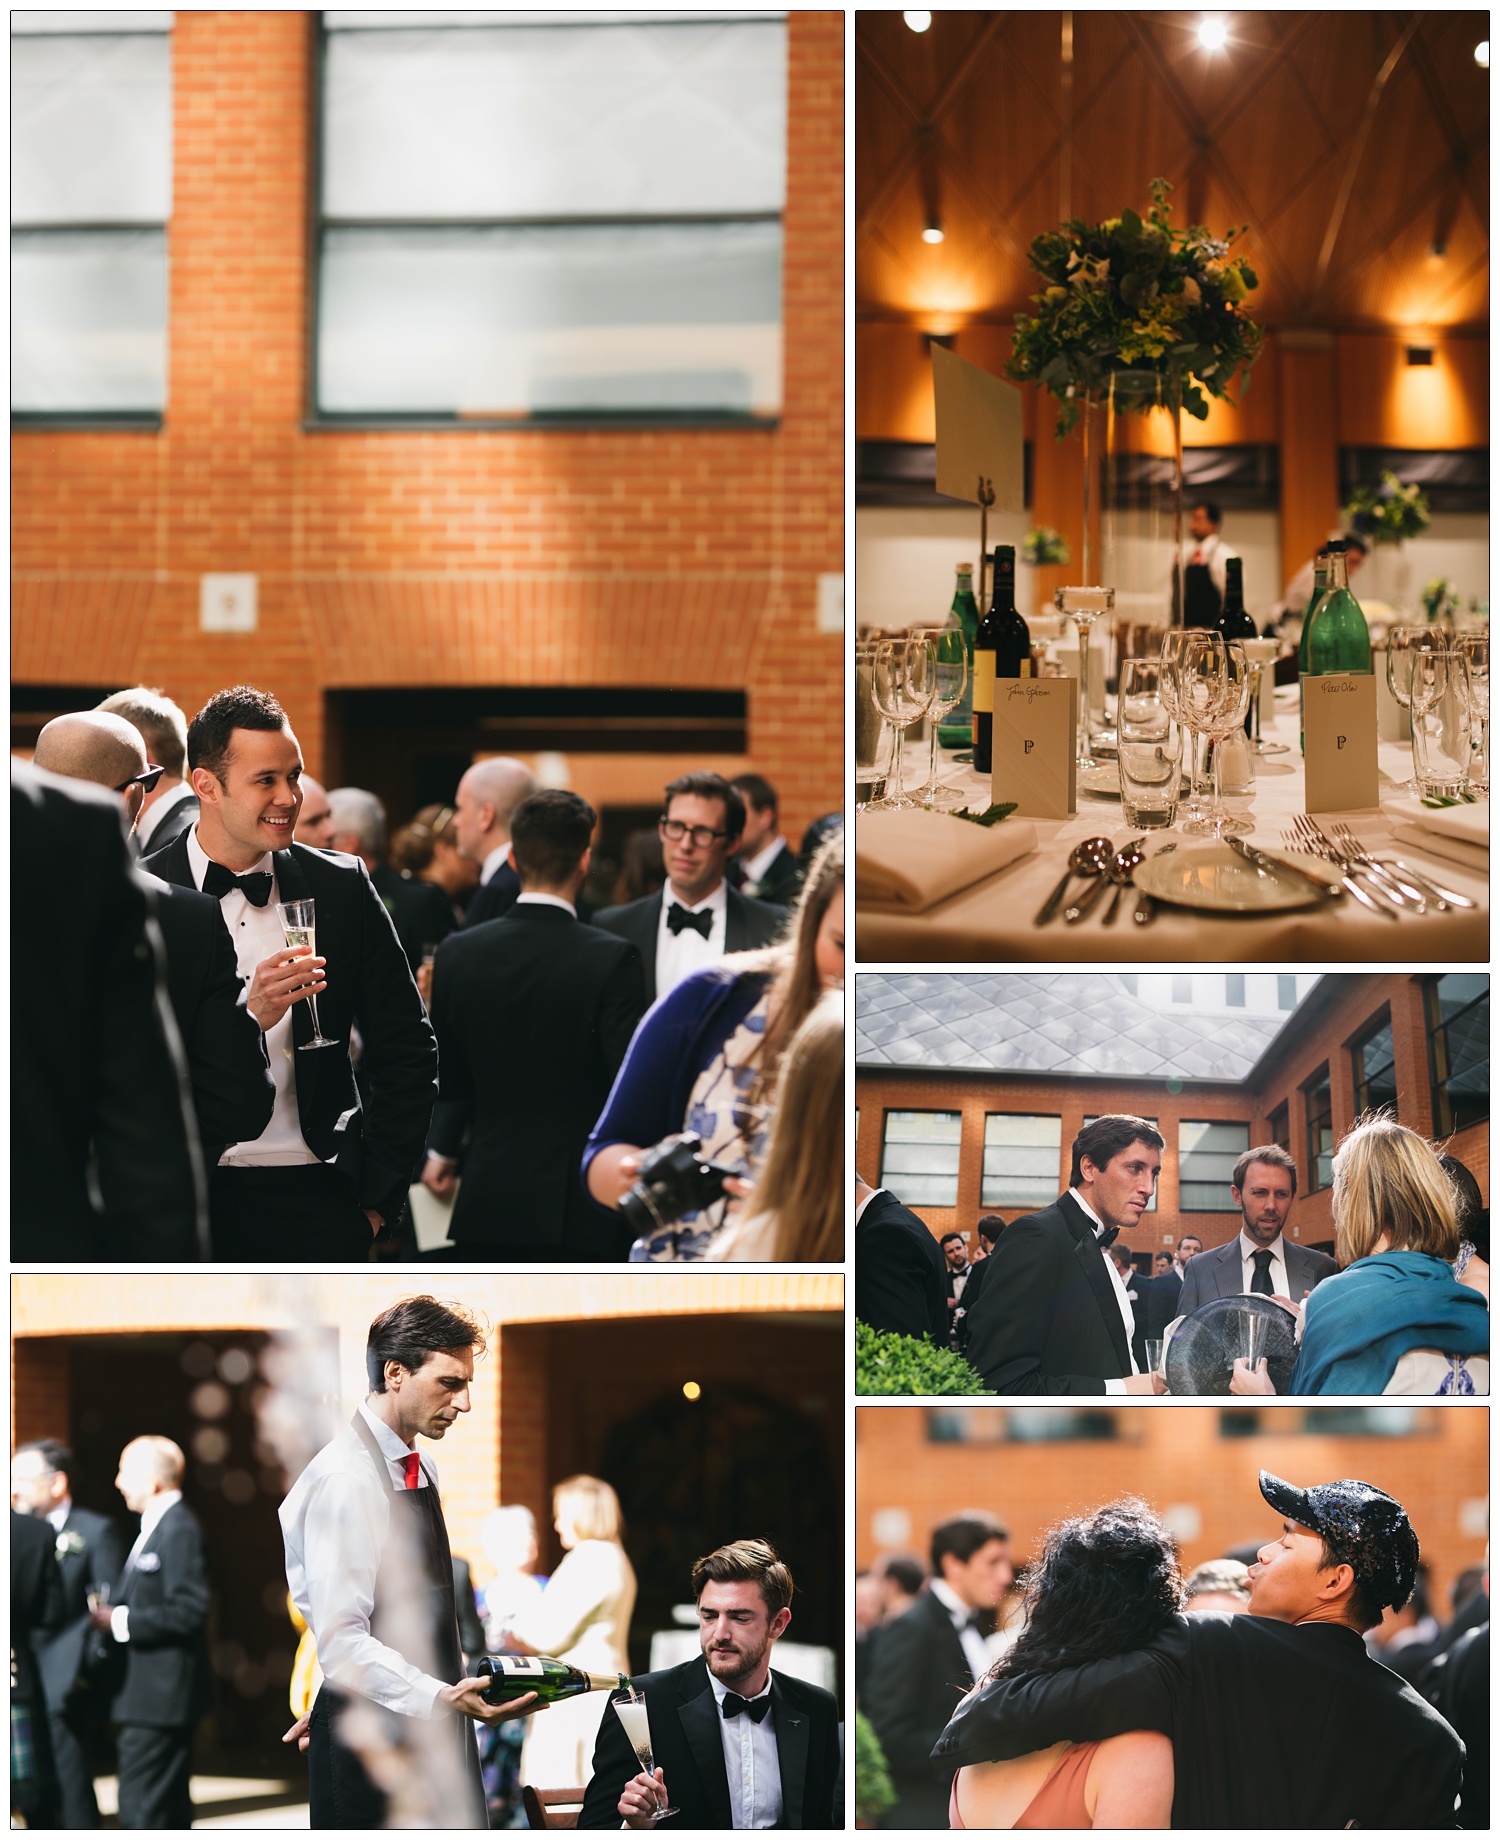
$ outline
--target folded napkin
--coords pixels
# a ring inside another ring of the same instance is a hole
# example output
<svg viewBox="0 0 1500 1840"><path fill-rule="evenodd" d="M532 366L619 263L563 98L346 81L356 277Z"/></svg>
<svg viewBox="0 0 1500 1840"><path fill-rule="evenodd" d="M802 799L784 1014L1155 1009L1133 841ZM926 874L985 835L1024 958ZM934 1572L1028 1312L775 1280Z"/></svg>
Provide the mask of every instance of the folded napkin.
<svg viewBox="0 0 1500 1840"><path fill-rule="evenodd" d="M859 906L903 913L919 913L992 874L1037 848L1035 825L1012 817L993 827L982 827L941 812L902 809L856 813L856 895Z"/></svg>
<svg viewBox="0 0 1500 1840"><path fill-rule="evenodd" d="M1392 825L1392 836L1397 843L1466 868L1487 879L1489 867L1489 852L1456 838L1444 836L1412 824L1398 822Z"/></svg>
<svg viewBox="0 0 1500 1840"><path fill-rule="evenodd" d="M1453 839L1488 851L1490 807L1488 800L1445 807L1428 807L1415 798L1401 798L1385 802L1385 809L1395 817L1441 837Z"/></svg>

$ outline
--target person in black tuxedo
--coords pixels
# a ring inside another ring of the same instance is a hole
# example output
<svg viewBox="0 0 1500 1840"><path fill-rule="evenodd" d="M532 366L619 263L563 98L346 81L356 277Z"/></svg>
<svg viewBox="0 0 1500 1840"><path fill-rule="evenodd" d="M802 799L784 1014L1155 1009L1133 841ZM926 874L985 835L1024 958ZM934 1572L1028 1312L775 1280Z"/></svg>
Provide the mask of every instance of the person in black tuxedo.
<svg viewBox="0 0 1500 1840"><path fill-rule="evenodd" d="M920 1217L902 1205L888 1189L873 1189L856 1174L855 1191L855 1313L858 1320L879 1331L929 1338L937 1348L948 1345L947 1264L936 1240Z"/></svg>
<svg viewBox="0 0 1500 1840"><path fill-rule="evenodd" d="M962 1695L987 1671L991 1660L978 1624L1001 1603L1013 1577L1008 1529L992 1515L976 1509L948 1518L933 1529L931 1540L932 1575L926 1589L905 1613L882 1625L862 1706L879 1739L899 1798L881 1823L888 1829L942 1829L948 1826L947 1787L932 1776L928 1756Z"/></svg>
<svg viewBox="0 0 1500 1840"><path fill-rule="evenodd" d="M770 1668L771 1650L790 1624L793 1583L790 1570L766 1541L735 1541L698 1560L691 1571L702 1655L687 1664L637 1677L634 1684L644 1692L656 1769L652 1777L643 1772L612 1704L603 1711L579 1824L583 1828L763 1829L767 1828L842 1829L838 1705L828 1691ZM650 1811L669 1804L676 1812L655 1823Z"/></svg>
<svg viewBox="0 0 1500 1840"><path fill-rule="evenodd" d="M478 761L463 774L456 793L452 833L461 855L480 866L480 883L469 903L462 925L469 927L502 917L516 901L521 885L510 854L511 818L516 808L538 789L533 775L520 761L499 755Z"/></svg>
<svg viewBox="0 0 1500 1840"><path fill-rule="evenodd" d="M997 1242L1006 1225L1004 1217L991 1213L981 1217L977 1224L976 1232L980 1245L980 1254L972 1263L959 1307L954 1314L955 1346L959 1352L967 1353L969 1330L968 1313L973 1307L989 1276L991 1259Z"/></svg>
<svg viewBox="0 0 1500 1840"><path fill-rule="evenodd" d="M181 1044L167 995L164 950L151 889L130 867L118 796L13 762L11 873L18 892L67 889L68 899L49 902L44 934L49 962L66 968L66 976L38 976L33 937L16 927L11 1016L13 1050L11 1215L12 1257L23 1261L191 1261L207 1256L207 1231L202 1162Z"/></svg>
<svg viewBox="0 0 1500 1840"><path fill-rule="evenodd" d="M1154 1190L1164 1140L1147 1121L1127 1115L1104 1115L1085 1127L1073 1141L1070 1189L1048 1208L1010 1222L996 1249L995 1267L968 1318L968 1357L996 1393L1096 1394L1157 1391L1152 1376L1139 1373L1130 1348L1136 1324L1120 1276L1103 1251L1122 1227L1136 1225Z"/></svg>
<svg viewBox="0 0 1500 1840"><path fill-rule="evenodd" d="M45 1696L35 1649L59 1623L62 1613L62 1586L50 1528L12 1509L10 1528L11 1798L14 1826L57 1826L58 1786L50 1740Z"/></svg>
<svg viewBox="0 0 1500 1840"><path fill-rule="evenodd" d="M527 1260L623 1258L630 1235L586 1194L578 1177L583 1151L646 1004L640 956L631 943L577 921L575 904L589 867L595 810L574 793L549 789L521 803L512 817L512 847L523 893L502 919L459 931L442 946L434 968L431 1018L439 1041L441 1080L422 1180L441 1199L452 1193L462 1152L462 1176L450 1228L453 1258L484 1257Z"/></svg>
<svg viewBox="0 0 1500 1840"><path fill-rule="evenodd" d="M248 992L248 1008L266 1034L277 1092L271 1121L259 1138L229 1146L210 1176L211 1222L215 1258L286 1262L368 1259L373 1236L398 1217L429 1126L436 1090L436 1043L394 928L361 862L297 845L292 835L300 803L301 751L278 702L264 692L243 685L217 694L194 718L189 730L189 769L202 806L198 825L144 865L167 881L216 895ZM275 903L310 898L315 901L317 956L286 946ZM358 1025L366 1101L356 1088L348 1041ZM318 998L318 1022L332 1046L314 1047L308 995Z"/></svg>
<svg viewBox="0 0 1500 1840"><path fill-rule="evenodd" d="M120 716L138 731L144 743L147 760L163 769L160 778L144 797L132 837L140 853L165 847L198 820L198 801L186 779L186 718L180 707L161 690L139 685L110 695L97 706L99 712Z"/></svg>
<svg viewBox="0 0 1500 1840"><path fill-rule="evenodd" d="M1481 1624L1468 1630L1436 1657L1415 1685L1454 1730L1466 1748L1460 1824L1465 1829L1485 1830L1490 1827L1490 1630L1487 1616Z"/></svg>
<svg viewBox="0 0 1500 1840"><path fill-rule="evenodd" d="M128 1555L110 1604L95 1607L90 1619L108 1642L111 1663L119 1670L109 1712L116 1729L120 1826L128 1828L191 1828L190 1772L193 1736L211 1701L206 1634L210 1589L203 1535L197 1519L182 1500L183 1452L169 1439L149 1435L135 1439L122 1450L116 1484L131 1511L141 1516L141 1530Z"/></svg>
<svg viewBox="0 0 1500 1840"><path fill-rule="evenodd" d="M1453 1827L1463 1777L1464 1747L1452 1729L1411 1687L1369 1657L1362 1638L1388 1604L1404 1604L1419 1560L1418 1540L1400 1503L1363 1481L1345 1479L1301 1489L1260 1471L1260 1490L1281 1524L1250 1570L1250 1613L1232 1616L1177 1614L1163 1633L1130 1653L1056 1671L1003 1676L976 1692L958 1709L933 1750L932 1765L947 1777L964 1764L1021 1756L1061 1740L1101 1740L1131 1730L1157 1730L1172 1738L1175 1770L1173 1828L1289 1831L1373 1827L1415 1830Z"/></svg>
<svg viewBox="0 0 1500 1840"><path fill-rule="evenodd" d="M433 884L405 877L383 860L386 844L386 816L383 804L372 792L347 786L328 792L331 837L325 848L356 856L364 863L376 891L389 912L414 977L422 963L424 947L440 944L456 927L453 909L442 891Z"/></svg>
<svg viewBox="0 0 1500 1840"><path fill-rule="evenodd" d="M167 989L185 1052L200 1140L209 1167L229 1143L255 1140L270 1121L276 1093L263 1033L248 1008L232 945L224 929L217 902L195 890L175 887L141 868L156 893L156 915L166 949ZM137 829L143 797L155 771L137 727L119 716L99 711L65 715L45 725L38 738L34 762L61 776L90 782L117 791L123 799L128 829Z"/></svg>
<svg viewBox="0 0 1500 1840"><path fill-rule="evenodd" d="M718 774L694 771L668 784L660 826L668 881L662 891L637 901L600 910L593 924L632 942L640 953L645 971L647 1005L664 996L688 975L731 953L769 945L781 937L788 917L785 909L742 896L729 887L725 878L727 860L738 846L744 827L744 805L739 793Z"/></svg>
<svg viewBox="0 0 1500 1840"><path fill-rule="evenodd" d="M741 894L772 904L790 907L794 904L802 885L806 868L779 831L779 803L775 787L758 773L739 774L729 783L741 795L745 810L744 827L734 864L739 873L735 884Z"/></svg>
<svg viewBox="0 0 1500 1840"><path fill-rule="evenodd" d="M72 1453L59 1440L45 1439L19 1446L11 1462L12 1507L47 1527L54 1544L61 1585L61 1608L54 1625L32 1637L59 1783L60 1825L67 1829L97 1828L101 1822L93 1788L92 1752L97 1720L97 1692L90 1690L99 1660L90 1637L89 1588L100 1583L112 1586L123 1567L125 1548L113 1521L76 1505L71 1496Z"/></svg>

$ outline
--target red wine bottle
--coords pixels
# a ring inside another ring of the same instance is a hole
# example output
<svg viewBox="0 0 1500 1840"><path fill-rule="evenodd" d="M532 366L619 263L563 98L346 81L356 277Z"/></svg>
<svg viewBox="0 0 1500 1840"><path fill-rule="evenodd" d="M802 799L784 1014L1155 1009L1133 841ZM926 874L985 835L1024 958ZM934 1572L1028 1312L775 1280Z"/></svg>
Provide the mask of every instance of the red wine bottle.
<svg viewBox="0 0 1500 1840"><path fill-rule="evenodd" d="M992 601L976 632L974 642L974 765L976 772L992 773L993 749L993 711L996 679L1012 679L1031 676L1030 631L1015 606L1015 548L998 545L994 552Z"/></svg>

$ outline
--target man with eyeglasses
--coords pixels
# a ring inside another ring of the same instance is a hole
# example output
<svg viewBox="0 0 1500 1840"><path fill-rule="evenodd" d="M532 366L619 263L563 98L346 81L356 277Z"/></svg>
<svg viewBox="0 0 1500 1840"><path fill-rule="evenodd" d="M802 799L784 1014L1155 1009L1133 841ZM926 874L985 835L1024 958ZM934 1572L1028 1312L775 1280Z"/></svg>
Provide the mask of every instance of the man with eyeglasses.
<svg viewBox="0 0 1500 1840"><path fill-rule="evenodd" d="M593 923L635 943L645 965L648 1005L666 994L691 973L731 953L771 944L781 935L787 919L787 909L740 895L726 885L725 865L740 843L745 823L744 801L732 785L715 772L697 771L679 777L666 786L664 810L659 823L668 882L662 890L639 901L602 910Z"/></svg>

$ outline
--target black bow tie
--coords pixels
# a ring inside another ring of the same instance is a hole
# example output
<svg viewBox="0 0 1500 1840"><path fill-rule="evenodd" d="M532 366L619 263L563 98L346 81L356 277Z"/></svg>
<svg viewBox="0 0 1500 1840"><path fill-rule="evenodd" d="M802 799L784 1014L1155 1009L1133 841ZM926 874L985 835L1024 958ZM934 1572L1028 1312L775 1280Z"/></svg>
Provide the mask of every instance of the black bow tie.
<svg viewBox="0 0 1500 1840"><path fill-rule="evenodd" d="M707 909L694 913L674 901L669 907L667 918L669 929L676 936L686 929L694 931L706 941L710 938L714 915Z"/></svg>
<svg viewBox="0 0 1500 1840"><path fill-rule="evenodd" d="M274 879L270 872L257 872L236 876L221 864L211 861L207 866L202 891L218 899L237 889L256 907L263 908L269 902Z"/></svg>
<svg viewBox="0 0 1500 1840"><path fill-rule="evenodd" d="M722 1705L723 1716L727 1719L735 1717L742 1713L748 1715L753 1722L758 1723L764 1719L770 1708L770 1696L766 1694L753 1700L746 1700L735 1692L726 1692Z"/></svg>
<svg viewBox="0 0 1500 1840"><path fill-rule="evenodd" d="M1100 1228L1096 1235L1097 1241L1101 1249L1107 1249L1118 1236L1120 1229L1116 1226Z"/></svg>

